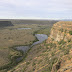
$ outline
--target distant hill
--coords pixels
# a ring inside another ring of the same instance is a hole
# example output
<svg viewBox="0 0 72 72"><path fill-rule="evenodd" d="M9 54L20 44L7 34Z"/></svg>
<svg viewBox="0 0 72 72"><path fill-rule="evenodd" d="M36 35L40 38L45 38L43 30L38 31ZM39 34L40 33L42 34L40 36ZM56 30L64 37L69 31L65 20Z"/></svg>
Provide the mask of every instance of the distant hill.
<svg viewBox="0 0 72 72"><path fill-rule="evenodd" d="M0 27L12 26L14 25L10 22L12 21L0 21Z"/></svg>
<svg viewBox="0 0 72 72"><path fill-rule="evenodd" d="M0 19L0 29L2 27L13 26L15 24L39 24L44 25L42 24L47 24L51 26L55 23L59 21L55 20L30 20L18 19Z"/></svg>
<svg viewBox="0 0 72 72"><path fill-rule="evenodd" d="M30 20L18 19L0 19L0 21L11 21L13 25L14 24L53 24L59 21L55 20Z"/></svg>
<svg viewBox="0 0 72 72"><path fill-rule="evenodd" d="M63 21L72 21L72 19L62 19L64 20L60 20Z"/></svg>
<svg viewBox="0 0 72 72"><path fill-rule="evenodd" d="M53 24L57 22L58 21L50 20L12 20L12 23L15 24Z"/></svg>

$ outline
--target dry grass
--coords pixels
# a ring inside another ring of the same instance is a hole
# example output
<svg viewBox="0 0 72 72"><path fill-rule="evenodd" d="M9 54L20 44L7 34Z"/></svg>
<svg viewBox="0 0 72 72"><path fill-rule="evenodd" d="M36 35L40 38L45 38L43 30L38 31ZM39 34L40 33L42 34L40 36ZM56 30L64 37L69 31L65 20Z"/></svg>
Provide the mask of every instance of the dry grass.
<svg viewBox="0 0 72 72"><path fill-rule="evenodd" d="M12 50L8 49L13 46L20 45L27 45L32 43L35 39L34 35L33 37L33 31L34 33L35 29L25 30L18 30L15 28L27 27L30 25L16 25L13 27L7 27L3 29L0 29L0 67L5 65L9 63L10 63L9 57L11 54L11 57L13 57L17 55L18 54L19 55L17 51L10 49ZM30 26L31 28L34 26Z"/></svg>
<svg viewBox="0 0 72 72"><path fill-rule="evenodd" d="M10 62L8 58L9 54L9 50L7 49L3 49L5 48L1 49L0 50L0 67L4 65L9 63Z"/></svg>
<svg viewBox="0 0 72 72"><path fill-rule="evenodd" d="M8 30L7 28L5 29L0 30L0 40L1 44L0 42L0 47L5 48L6 48L17 45L23 45L30 44L30 42L31 42L36 39L35 38L32 34L34 31L33 29L29 30L20 30L14 29L10 30L10 27Z"/></svg>

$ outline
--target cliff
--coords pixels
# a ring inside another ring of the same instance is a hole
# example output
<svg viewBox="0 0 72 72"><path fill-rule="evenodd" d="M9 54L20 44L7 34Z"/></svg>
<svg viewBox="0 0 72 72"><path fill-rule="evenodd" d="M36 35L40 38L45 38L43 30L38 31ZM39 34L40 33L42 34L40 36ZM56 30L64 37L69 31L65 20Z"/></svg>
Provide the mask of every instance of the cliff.
<svg viewBox="0 0 72 72"><path fill-rule="evenodd" d="M60 21L62 22L56 22L58 23L54 24L51 30L51 33L47 41L47 43L55 43L56 44L55 53L54 51L55 56L58 55L58 61L57 62L53 64L51 72L71 72L72 70L72 55L71 57L72 53L72 21L68 21L66 22Z"/></svg>
<svg viewBox="0 0 72 72"><path fill-rule="evenodd" d="M54 24L53 28L52 26L50 37L56 41L60 41L60 40L64 39L64 41L67 41L71 39L72 41L72 34L71 36L70 31L72 31L72 22L59 22L55 24Z"/></svg>

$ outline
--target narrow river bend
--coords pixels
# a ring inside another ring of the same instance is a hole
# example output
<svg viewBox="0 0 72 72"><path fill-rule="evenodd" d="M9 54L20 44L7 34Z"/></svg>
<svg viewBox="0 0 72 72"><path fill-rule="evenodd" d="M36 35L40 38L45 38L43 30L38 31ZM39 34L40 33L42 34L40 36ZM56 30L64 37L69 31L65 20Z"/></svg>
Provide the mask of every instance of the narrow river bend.
<svg viewBox="0 0 72 72"><path fill-rule="evenodd" d="M24 53L28 51L31 47L40 43L41 43L47 39L48 39L48 36L44 34L35 34L35 35L38 40L39 41L34 42L31 46L21 46L15 47L16 49L24 52ZM18 62L24 57L20 57L15 60Z"/></svg>

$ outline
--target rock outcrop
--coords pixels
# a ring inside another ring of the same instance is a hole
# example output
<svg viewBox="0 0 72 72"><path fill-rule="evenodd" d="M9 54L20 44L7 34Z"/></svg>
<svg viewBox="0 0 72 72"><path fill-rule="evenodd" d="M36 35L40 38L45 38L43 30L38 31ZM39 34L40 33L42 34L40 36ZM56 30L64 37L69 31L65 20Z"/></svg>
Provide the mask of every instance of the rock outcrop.
<svg viewBox="0 0 72 72"><path fill-rule="evenodd" d="M59 22L55 24L54 23L52 30L51 28L51 32L50 37L56 41L60 41L60 40L64 39L64 41L67 41L71 39L72 41L72 35L69 34L69 31L72 31L72 22Z"/></svg>
<svg viewBox="0 0 72 72"><path fill-rule="evenodd" d="M67 22L61 22L63 21L60 22L56 22L58 23L54 24L51 30L51 33L47 41L47 43L55 43L56 45L57 52L56 50L55 54L58 53L59 54L59 58L57 58L61 60L58 62L57 60L57 62L53 64L51 72L71 72L72 70L72 55L71 57L72 53L72 22L71 21Z"/></svg>

